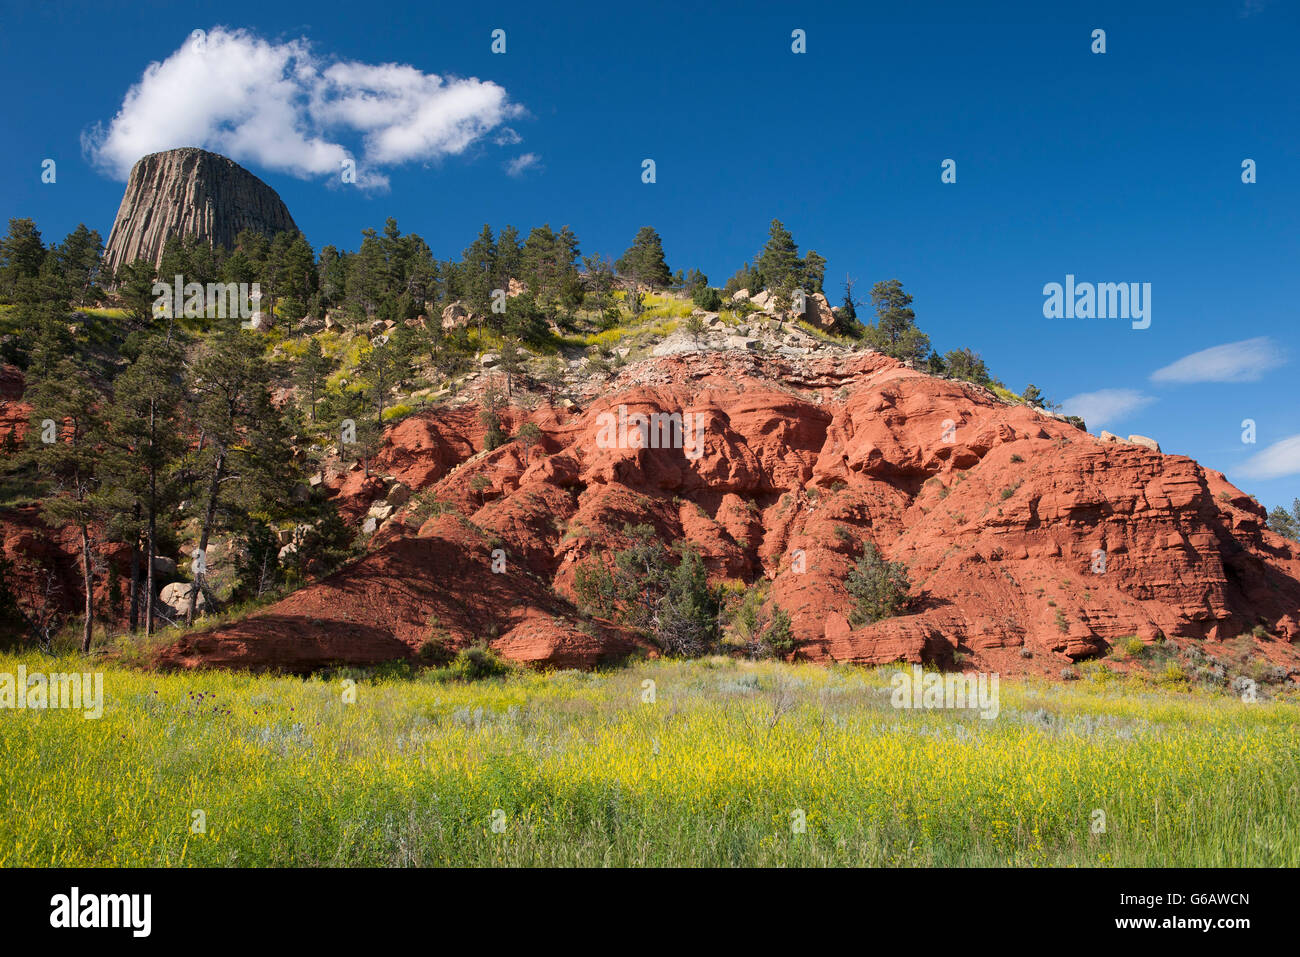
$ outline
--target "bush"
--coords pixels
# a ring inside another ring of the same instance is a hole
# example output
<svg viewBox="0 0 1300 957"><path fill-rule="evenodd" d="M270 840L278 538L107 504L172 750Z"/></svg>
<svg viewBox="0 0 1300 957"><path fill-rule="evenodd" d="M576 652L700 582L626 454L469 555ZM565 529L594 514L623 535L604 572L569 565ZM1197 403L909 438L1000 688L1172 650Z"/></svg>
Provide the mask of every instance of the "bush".
<svg viewBox="0 0 1300 957"><path fill-rule="evenodd" d="M424 640L419 647L417 654L420 662L434 666L445 666L454 659L456 654L449 641L445 635L435 634Z"/></svg>
<svg viewBox="0 0 1300 957"><path fill-rule="evenodd" d="M625 526L623 531L632 538L632 546L615 553L612 571L601 560L575 573L574 589L580 605L588 614L614 618L656 640L669 656L696 657L713 649L718 634L719 594L707 582L707 571L699 554L688 547L678 547L679 560L675 566L669 561L670 552L661 545L651 525Z"/></svg>
<svg viewBox="0 0 1300 957"><path fill-rule="evenodd" d="M1117 652L1129 657L1135 657L1140 655L1145 651L1146 645L1140 638L1135 635L1120 639L1116 642L1114 647Z"/></svg>
<svg viewBox="0 0 1300 957"><path fill-rule="evenodd" d="M590 564L578 565L574 575L574 590L579 607L585 612L595 617L612 619L616 612L616 589L614 577L603 561L598 560Z"/></svg>
<svg viewBox="0 0 1300 957"><path fill-rule="evenodd" d="M451 666L454 676L463 680L472 681L503 676L510 672L510 665L495 652L484 644L480 644L463 649L456 654Z"/></svg>
<svg viewBox="0 0 1300 957"><path fill-rule="evenodd" d="M774 603L770 613L765 613L766 595L760 587L751 587L745 593L735 611L731 621L731 626L736 636L740 638L749 657L754 659L780 657L785 657L795 649L795 643L790 616Z"/></svg>
<svg viewBox="0 0 1300 957"><path fill-rule="evenodd" d="M706 286L697 287L692 296L692 300L696 306L708 312L716 312L720 310L722 305L722 296L718 289Z"/></svg>
<svg viewBox="0 0 1300 957"><path fill-rule="evenodd" d="M855 601L849 618L854 625L870 624L899 614L907 607L910 584L905 565L884 560L874 543L867 542L863 548L863 553L846 580L846 588Z"/></svg>

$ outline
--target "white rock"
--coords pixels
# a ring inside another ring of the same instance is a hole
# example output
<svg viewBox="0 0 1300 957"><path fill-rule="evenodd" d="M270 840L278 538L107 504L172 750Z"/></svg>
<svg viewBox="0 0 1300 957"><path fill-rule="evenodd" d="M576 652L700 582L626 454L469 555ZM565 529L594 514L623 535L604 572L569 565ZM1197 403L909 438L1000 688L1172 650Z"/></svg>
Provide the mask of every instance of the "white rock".
<svg viewBox="0 0 1300 957"><path fill-rule="evenodd" d="M1161 449L1159 445L1155 440L1143 435L1132 434L1127 437L1129 443L1141 446L1155 452L1160 453Z"/></svg>
<svg viewBox="0 0 1300 957"><path fill-rule="evenodd" d="M173 617L184 616L188 611L192 583L186 582L174 582L163 587L159 595L161 603L171 610ZM196 611L201 612L206 608L206 599L200 589L197 599Z"/></svg>

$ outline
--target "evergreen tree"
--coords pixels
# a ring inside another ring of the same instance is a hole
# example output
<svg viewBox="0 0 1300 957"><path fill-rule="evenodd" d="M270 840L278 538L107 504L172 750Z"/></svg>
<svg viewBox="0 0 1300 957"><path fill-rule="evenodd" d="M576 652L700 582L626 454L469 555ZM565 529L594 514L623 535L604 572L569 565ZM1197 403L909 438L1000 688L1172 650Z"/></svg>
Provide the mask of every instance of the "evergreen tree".
<svg viewBox="0 0 1300 957"><path fill-rule="evenodd" d="M944 366L948 374L956 378L986 386L992 385L992 380L985 364L979 354L968 348L963 348L949 351L943 358Z"/></svg>
<svg viewBox="0 0 1300 957"><path fill-rule="evenodd" d="M910 584L905 564L886 561L873 543L867 542L858 561L846 580L846 590L855 599L849 620L856 626L870 624L899 614L907 607Z"/></svg>
<svg viewBox="0 0 1300 957"><path fill-rule="evenodd" d="M533 229L524 244L522 258L524 278L538 306L547 317L555 318L562 309L574 310L581 304L583 296L581 281L576 265L579 253L577 236L566 226L557 234L548 224Z"/></svg>
<svg viewBox="0 0 1300 957"><path fill-rule="evenodd" d="M182 410L183 395L181 387L182 349L170 336L151 336L139 354L116 381L114 397L107 416L112 427L109 445L115 453L108 458L113 496L117 498L118 531L133 544L131 627L137 627L140 564L136 554L143 538L144 620L146 635L154 632L155 606L154 558L158 555L158 516L167 514L178 493L167 479L186 451Z"/></svg>
<svg viewBox="0 0 1300 957"><path fill-rule="evenodd" d="M929 338L915 325L915 313L910 307L913 298L904 291L901 282L896 279L877 283L872 287L871 296L877 315L877 322L866 329L865 337L869 345L885 354L901 360L911 360L918 364L924 361L930 347Z"/></svg>
<svg viewBox="0 0 1300 957"><path fill-rule="evenodd" d="M56 258L61 279L63 299L77 307L81 307L102 297L103 291L98 284L100 276L103 242L99 233L80 223L76 230L51 251Z"/></svg>
<svg viewBox="0 0 1300 957"><path fill-rule="evenodd" d="M309 337L305 353L298 361L295 371L296 384L302 393L308 410L310 422L314 425L317 420L317 401L323 394L326 378L333 370L334 362L324 355L318 337Z"/></svg>
<svg viewBox="0 0 1300 957"><path fill-rule="evenodd" d="M844 286L844 295L841 307L839 311L839 318L845 322L852 323L857 321L856 301L853 294L856 281L852 278L846 275Z"/></svg>
<svg viewBox="0 0 1300 957"><path fill-rule="evenodd" d="M77 530L80 539L82 588L84 592L84 611L81 650L89 653L95 616L93 568L95 564L90 529L104 515L98 496L100 484L98 445L103 439L103 420L100 413L100 397L84 367L72 357L66 357L59 362L51 375L40 377L28 385L27 400L34 406L30 431L31 454L40 474L51 482L51 493L42 501L42 517L53 527L71 527ZM53 443L44 443L44 420L52 420L60 432Z"/></svg>
<svg viewBox="0 0 1300 957"><path fill-rule="evenodd" d="M615 268L620 274L653 288L667 287L671 281L671 273L665 259L661 238L653 227L645 226L640 228L631 247L615 262Z"/></svg>
<svg viewBox="0 0 1300 957"><path fill-rule="evenodd" d="M810 296L814 294L824 292L825 268L827 260L814 250L809 250L804 259L804 278L803 287L806 293Z"/></svg>
<svg viewBox="0 0 1300 957"><path fill-rule="evenodd" d="M769 237L755 264L768 290L787 296L799 287L804 277L804 262L799 258L797 247L791 234L779 220L774 219L770 225Z"/></svg>
<svg viewBox="0 0 1300 957"><path fill-rule="evenodd" d="M1300 541L1300 497L1294 500L1290 513L1284 506L1275 506L1268 514L1268 526L1273 532L1293 541Z"/></svg>
<svg viewBox="0 0 1300 957"><path fill-rule="evenodd" d="M269 371L264 360L261 336L229 324L203 342L189 370L187 389L194 402L193 423L204 438L197 464L208 474L198 549L206 557L210 536L219 523L228 527L233 524L232 517L262 494L274 494L274 487L259 481L240 481L251 477L272 475L274 463L258 456L282 456L281 465L289 463L287 443L280 440L281 420L269 397ZM199 591L204 588L203 573L195 573L186 619L193 621Z"/></svg>
<svg viewBox="0 0 1300 957"><path fill-rule="evenodd" d="M29 218L10 218L7 236L0 240L0 297L10 301L22 297L29 297L31 293L29 285L37 279L46 256L46 248L33 220Z"/></svg>

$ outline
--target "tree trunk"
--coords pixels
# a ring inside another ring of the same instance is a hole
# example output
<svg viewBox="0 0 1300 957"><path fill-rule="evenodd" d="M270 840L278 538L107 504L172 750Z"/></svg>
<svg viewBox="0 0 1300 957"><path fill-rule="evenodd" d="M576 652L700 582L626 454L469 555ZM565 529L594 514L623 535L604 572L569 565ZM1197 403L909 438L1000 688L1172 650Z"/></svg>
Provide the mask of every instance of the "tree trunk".
<svg viewBox="0 0 1300 957"><path fill-rule="evenodd" d="M90 539L87 525L80 525L82 544L82 561L83 583L85 595L84 628L81 649L83 653L88 653L91 647L94 618L93 595L93 581Z"/></svg>
<svg viewBox="0 0 1300 957"><path fill-rule="evenodd" d="M151 454L151 460L149 480L149 495L146 536L146 551L147 555L145 612L146 624L145 628L146 636L153 635L155 611L155 597L154 560L156 555L157 469L156 458ZM150 405L150 437L151 453L155 453L157 443L155 402L151 398Z"/></svg>
<svg viewBox="0 0 1300 957"><path fill-rule="evenodd" d="M133 538L130 566L130 588L131 596L129 614L129 628L132 634L138 630L139 622L140 553L140 539L137 526L137 532ZM137 503L134 510L134 517L138 520L140 512L139 504Z"/></svg>
<svg viewBox="0 0 1300 957"><path fill-rule="evenodd" d="M151 503L148 527L146 534L146 557L147 561L146 576L145 618L146 622L146 636L153 635L155 612L155 596L154 561L156 554L156 519L153 507Z"/></svg>
<svg viewBox="0 0 1300 957"><path fill-rule="evenodd" d="M224 466L226 458L226 448L220 448L215 463L198 550L205 556L211 528L214 520L220 482L224 474ZM190 593L187 614L187 622L192 624L197 608L197 601L201 586L200 578L203 572L194 573L194 581Z"/></svg>

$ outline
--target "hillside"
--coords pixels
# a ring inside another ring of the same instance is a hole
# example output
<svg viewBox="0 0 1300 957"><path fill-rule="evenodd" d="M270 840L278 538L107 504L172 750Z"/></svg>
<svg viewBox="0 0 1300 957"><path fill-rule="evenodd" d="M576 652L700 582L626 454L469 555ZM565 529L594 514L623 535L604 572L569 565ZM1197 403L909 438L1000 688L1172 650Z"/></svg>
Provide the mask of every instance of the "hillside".
<svg viewBox="0 0 1300 957"><path fill-rule="evenodd" d="M1210 686L1291 683L1300 672L1300 543L1272 532L1263 507L1216 473L1141 436L1092 435L1027 384L1019 395L999 382L970 347L939 353L919 326L899 280L872 285L873 322L858 318L851 283L837 309L823 293L825 261L774 221L762 251L719 288L696 270L670 272L657 232L645 226L617 262L580 254L570 228L484 229L458 260L438 261L419 235L366 229L359 251L314 250L299 233L243 228L231 248L181 228L193 211L183 196L164 201L129 186L123 209L167 206L159 265L141 259L106 271L97 234L83 228L47 250L31 220L12 220L0 260L0 430L6 456L0 468L0 624L20 643L70 641L162 667L223 667L299 671L402 660L434 666L467 655L544 667L591 667L639 656L714 654L870 664L896 661L1071 679L1085 666L1124 672L1140 659ZM211 290L252 281L265 295L254 319L215 310ZM152 282L182 274L187 302L159 309Z"/></svg>
<svg viewBox="0 0 1300 957"><path fill-rule="evenodd" d="M760 594L790 614L798 659L870 663L900 660L1052 675L1136 636L1144 643L1194 643L1213 658L1244 634L1256 657L1295 672L1300 562L1292 544L1265 529L1263 509L1216 473L1136 443L1104 441L1047 412L1007 401L971 383L927 375L877 353L832 348L797 357L758 351L719 332L696 347L666 339L649 356L575 389L575 402L508 411L507 432L533 421L541 434L531 450L514 441L487 452L473 389L452 406L414 414L387 432L370 471L339 461L322 475L343 514L376 527L361 561L237 623L188 637L162 654L163 662L308 669L332 662L364 663L415 655L434 631L461 648L486 636L504 657L533 664L588 667L651 643L580 612L574 591L575 571L629 545L628 526L649 524L663 543L687 543L704 557L711 580ZM843 585L867 540L908 568L914 601L908 613L863 628L850 625L851 598ZM706 418L702 455L690 459L686 449L600 448L601 415L699 413ZM491 571L498 548L505 568Z"/></svg>

